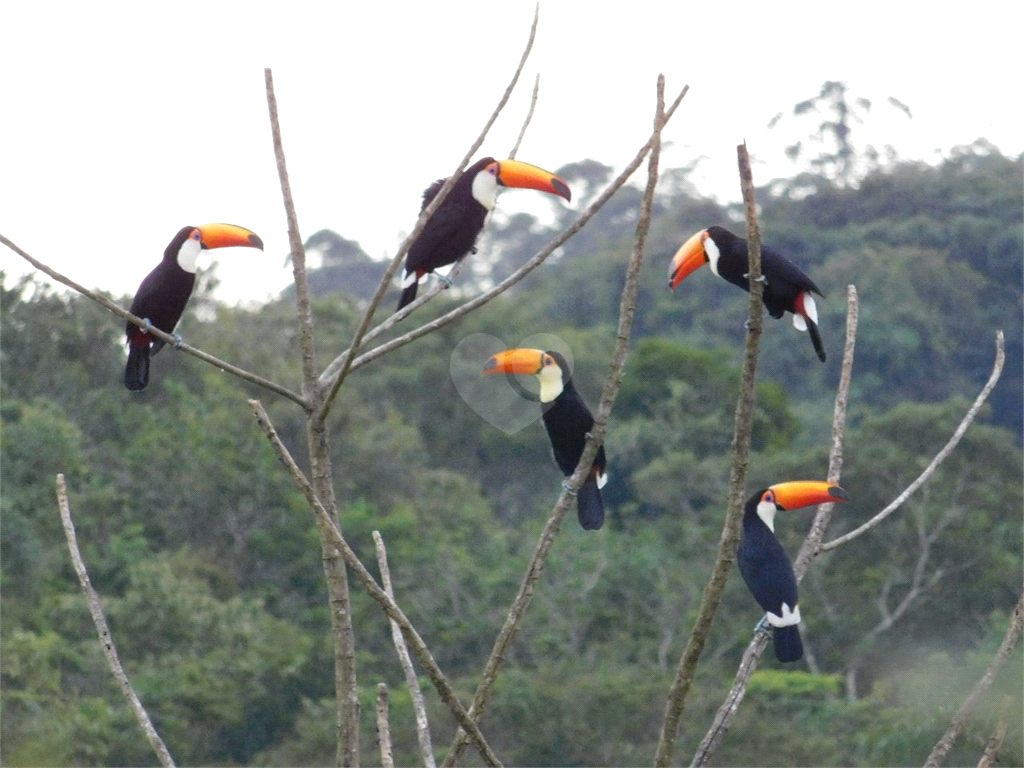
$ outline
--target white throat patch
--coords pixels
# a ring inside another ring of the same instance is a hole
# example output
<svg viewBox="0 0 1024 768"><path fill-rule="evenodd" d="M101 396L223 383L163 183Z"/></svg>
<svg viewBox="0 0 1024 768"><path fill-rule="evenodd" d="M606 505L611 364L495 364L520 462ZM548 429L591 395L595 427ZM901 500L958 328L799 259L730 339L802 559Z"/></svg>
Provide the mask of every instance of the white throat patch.
<svg viewBox="0 0 1024 768"><path fill-rule="evenodd" d="M496 177L485 169L478 172L473 180L472 187L472 196L476 200L488 211L493 210L496 204L498 185Z"/></svg>
<svg viewBox="0 0 1024 768"><path fill-rule="evenodd" d="M773 502L765 502L763 501L758 504L756 511L758 515L771 531L774 532L774 519L777 509Z"/></svg>
<svg viewBox="0 0 1024 768"><path fill-rule="evenodd" d="M179 267L186 272L193 274L197 271L197 263L198 257L202 249L200 241L189 237L182 245L179 249L176 260Z"/></svg>
<svg viewBox="0 0 1024 768"><path fill-rule="evenodd" d="M718 270L717 266L720 256L720 252L718 247L711 237L708 237L703 240L703 248L708 259L708 263L710 268L714 274L720 276Z"/></svg>
<svg viewBox="0 0 1024 768"><path fill-rule="evenodd" d="M542 403L550 402L557 398L563 390L562 376L560 368L556 365L550 365L542 368L538 376L540 383L540 389L539 396Z"/></svg>

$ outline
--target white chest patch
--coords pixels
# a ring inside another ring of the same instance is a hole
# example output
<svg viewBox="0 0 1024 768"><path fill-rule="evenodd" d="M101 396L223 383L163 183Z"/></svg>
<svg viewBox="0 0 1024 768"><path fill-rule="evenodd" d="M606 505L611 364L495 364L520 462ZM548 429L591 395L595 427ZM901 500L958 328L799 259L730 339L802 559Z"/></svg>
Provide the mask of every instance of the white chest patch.
<svg viewBox="0 0 1024 768"><path fill-rule="evenodd" d="M756 510L758 515L771 531L774 532L774 518L777 510L775 504L771 502L760 502L758 505Z"/></svg>
<svg viewBox="0 0 1024 768"><path fill-rule="evenodd" d="M708 263L710 268L715 275L719 275L717 266L720 256L720 252L718 247L711 237L706 237L703 242L704 251L708 259Z"/></svg>
<svg viewBox="0 0 1024 768"><path fill-rule="evenodd" d="M791 610L789 604L782 603L782 615L778 616L770 611L766 612L769 624L773 626L780 627L799 624L801 620L799 606L794 606Z"/></svg>
<svg viewBox="0 0 1024 768"><path fill-rule="evenodd" d="M485 170L477 173L473 180L472 189L472 196L476 200L488 211L493 210L496 204L498 186L496 177Z"/></svg>
<svg viewBox="0 0 1024 768"><path fill-rule="evenodd" d="M538 376L540 383L540 389L539 396L542 403L550 402L557 398L561 393L563 389L562 377L560 369L556 365L544 366Z"/></svg>
<svg viewBox="0 0 1024 768"><path fill-rule="evenodd" d="M177 263L180 268L186 272L194 274L197 269L197 263L198 257L202 249L200 242L192 238L188 238L180 248L177 255Z"/></svg>

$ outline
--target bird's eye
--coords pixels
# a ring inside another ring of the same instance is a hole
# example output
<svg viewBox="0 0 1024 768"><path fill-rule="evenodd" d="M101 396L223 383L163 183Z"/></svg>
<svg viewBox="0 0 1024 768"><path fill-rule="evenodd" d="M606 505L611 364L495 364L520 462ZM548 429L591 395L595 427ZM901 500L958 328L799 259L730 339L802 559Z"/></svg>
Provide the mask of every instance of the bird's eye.
<svg viewBox="0 0 1024 768"><path fill-rule="evenodd" d="M770 503L774 504L774 495L770 492L766 492L763 497L763 502Z"/></svg>
<svg viewBox="0 0 1024 768"><path fill-rule="evenodd" d="M487 171L493 176L497 176L499 171L499 164L495 163L488 166Z"/></svg>
<svg viewBox="0 0 1024 768"><path fill-rule="evenodd" d="M191 236L192 240L200 241L202 236L201 232L198 230L194 230Z"/></svg>

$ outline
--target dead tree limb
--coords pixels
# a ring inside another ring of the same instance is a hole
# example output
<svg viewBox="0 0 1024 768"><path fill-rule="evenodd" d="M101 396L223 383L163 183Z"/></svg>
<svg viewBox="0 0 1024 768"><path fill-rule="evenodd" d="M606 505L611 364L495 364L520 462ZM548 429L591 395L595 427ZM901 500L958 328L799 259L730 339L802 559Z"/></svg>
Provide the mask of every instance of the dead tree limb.
<svg viewBox="0 0 1024 768"><path fill-rule="evenodd" d="M337 743L336 762L337 766L356 766L359 760L359 716L360 708L355 663L355 639L351 622L350 597L346 571L338 551L332 547L321 528L321 558L328 590L334 645ZM299 229L287 171L271 70L264 69L266 94L273 146L286 216L296 295L304 394L314 412L323 400L314 365L313 322L305 263L305 252ZM306 427L309 456L315 492L334 521L340 527L334 491L329 439L325 425L307 413Z"/></svg>
<svg viewBox="0 0 1024 768"><path fill-rule="evenodd" d="M280 385L217 358L186 343L178 347L174 336L150 325L148 332L153 336L185 353L210 364L225 372L287 398L307 410L311 409L310 404L304 397ZM145 328L145 320L134 315L100 294L85 287L55 270L33 257L5 236L0 233L0 242L27 261L39 271L88 298L120 317L133 323L141 328Z"/></svg>
<svg viewBox="0 0 1024 768"><path fill-rule="evenodd" d="M508 649L531 601L535 586L562 520L587 476L605 436L607 422L619 390L627 356L646 237L650 222L650 215L658 174L662 131L670 115L664 109L664 76L659 76L657 84L657 101L648 167L648 180L640 210L631 258L626 270L625 283L621 299L616 341L593 426L577 467L566 483L543 530L513 603L492 649L470 708L470 716L478 723L489 702L490 693ZM458 761L467 742L466 733L460 728L442 765L449 768Z"/></svg>
<svg viewBox="0 0 1024 768"><path fill-rule="evenodd" d="M435 763L424 699L415 670L400 628L393 620L389 620L395 648L408 685L415 715L417 735L426 768L435 768ZM374 530L372 534L375 546L382 587L390 599L395 600L385 546L379 531Z"/></svg>
<svg viewBox="0 0 1024 768"><path fill-rule="evenodd" d="M1012 614L1010 623L1000 647L985 673L975 686L954 717L947 731L937 743L924 764L925 768L937 768L942 765L953 744L963 730L967 719L983 694L987 691L1015 645L1021 633L1024 622L1024 594L1022 594Z"/></svg>
<svg viewBox="0 0 1024 768"><path fill-rule="evenodd" d="M982 756L979 761L977 768L989 768L997 761L1000 748L1007 732L1009 720L1008 721L1007 712L1010 708L1012 704L1012 696L1007 695L1004 699L1002 710L1003 711L998 720L996 728L988 742Z"/></svg>
<svg viewBox="0 0 1024 768"><path fill-rule="evenodd" d="M281 440L262 404L257 400L250 400L249 404L256 418L258 425L270 442L277 456L305 495L318 526L331 546L340 553L345 563L352 571L371 597L379 603L387 616L399 625L407 642L434 685L443 701L451 710L459 723L468 730L486 763L492 766L501 765L474 721L469 717L446 677L437 664L425 643L404 613L377 583L344 538L315 493L314 487L302 472Z"/></svg>
<svg viewBox="0 0 1024 768"><path fill-rule="evenodd" d="M77 544L77 539L72 519L64 475L59 473L56 478L56 491L61 518L73 565L88 603L91 614L98 633L101 645L113 675L128 703L139 725L163 766L173 768L175 763L134 690L128 677L120 663L114 642L101 607L99 597L92 586L83 560Z"/></svg>
<svg viewBox="0 0 1024 768"><path fill-rule="evenodd" d="M818 552L826 552L836 548L861 535L877 525L895 511L922 485L927 481L958 444L998 381L1005 361L1004 340L1003 332L999 330L996 335L996 356L993 369L987 382L945 446L941 449L928 466L895 500L865 523L852 531L821 546Z"/></svg>
<svg viewBox="0 0 1024 768"><path fill-rule="evenodd" d="M723 703L717 711L711 726L696 750L691 767L706 765L730 726L732 719L744 697L748 683L767 644L769 635L767 631L757 631L744 653L732 686ZM859 310L858 296L854 285L848 287L848 303L846 321L846 335L840 380L835 400L828 473L827 477L830 482L839 482L842 468L847 401L852 372ZM819 506L809 532L800 549L794 565L794 569L798 583L802 580L831 518L834 504L824 504Z"/></svg>
<svg viewBox="0 0 1024 768"><path fill-rule="evenodd" d="M749 157L745 143L737 147L742 190L746 211L750 291L746 342L740 386L735 415L735 429L732 443L733 457L726 516L719 543L717 558L711 577L704 591L697 619L679 663L668 697L665 716L655 759L655 766L668 766L671 761L680 720L699 659L709 634L736 555L743 509L753 413L755 376L763 321L760 238Z"/></svg>
<svg viewBox="0 0 1024 768"><path fill-rule="evenodd" d="M382 768L394 768L394 763L390 732L389 717L389 700L387 684L380 682L377 687L376 714L376 723Z"/></svg>

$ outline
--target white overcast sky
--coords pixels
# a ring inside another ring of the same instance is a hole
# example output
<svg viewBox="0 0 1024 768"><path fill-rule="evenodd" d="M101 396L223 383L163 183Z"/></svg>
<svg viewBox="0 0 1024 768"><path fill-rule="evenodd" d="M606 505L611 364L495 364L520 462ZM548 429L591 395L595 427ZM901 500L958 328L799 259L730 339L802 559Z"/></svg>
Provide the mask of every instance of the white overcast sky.
<svg viewBox="0 0 1024 768"><path fill-rule="evenodd" d="M51 3L26 1L0 5L0 231L36 257L85 285L131 294L180 225L220 221L242 224L262 235L267 253L243 249L215 252L225 300L263 300L290 281L285 222L270 140L262 68L272 67L288 163L303 238L326 226L360 243L375 258L391 252L415 220L423 187L452 170L482 127L513 72L526 41L534 6L532 2L295 2ZM686 83L692 88L666 133L669 167L704 155L697 180L703 190L727 197L737 188L735 145L745 138L756 158L755 181L785 173L780 132L765 129L772 116L815 94L824 80L845 80L854 93L876 101L873 142L894 144L901 156L936 160L937 152L984 136L1010 155L1024 151L1021 38L1024 2L983 0L966 3L873 2L834 3L542 0L537 40L520 85L479 154L507 155L525 115L535 73L541 73L540 103L518 158L550 169L587 157L618 167L632 157L650 132L656 75L663 72L672 95ZM29 268L19 257L0 246L2 268L17 275ZM912 122L880 107L892 95L911 106ZM518 191L502 197L504 209L538 192Z"/></svg>

